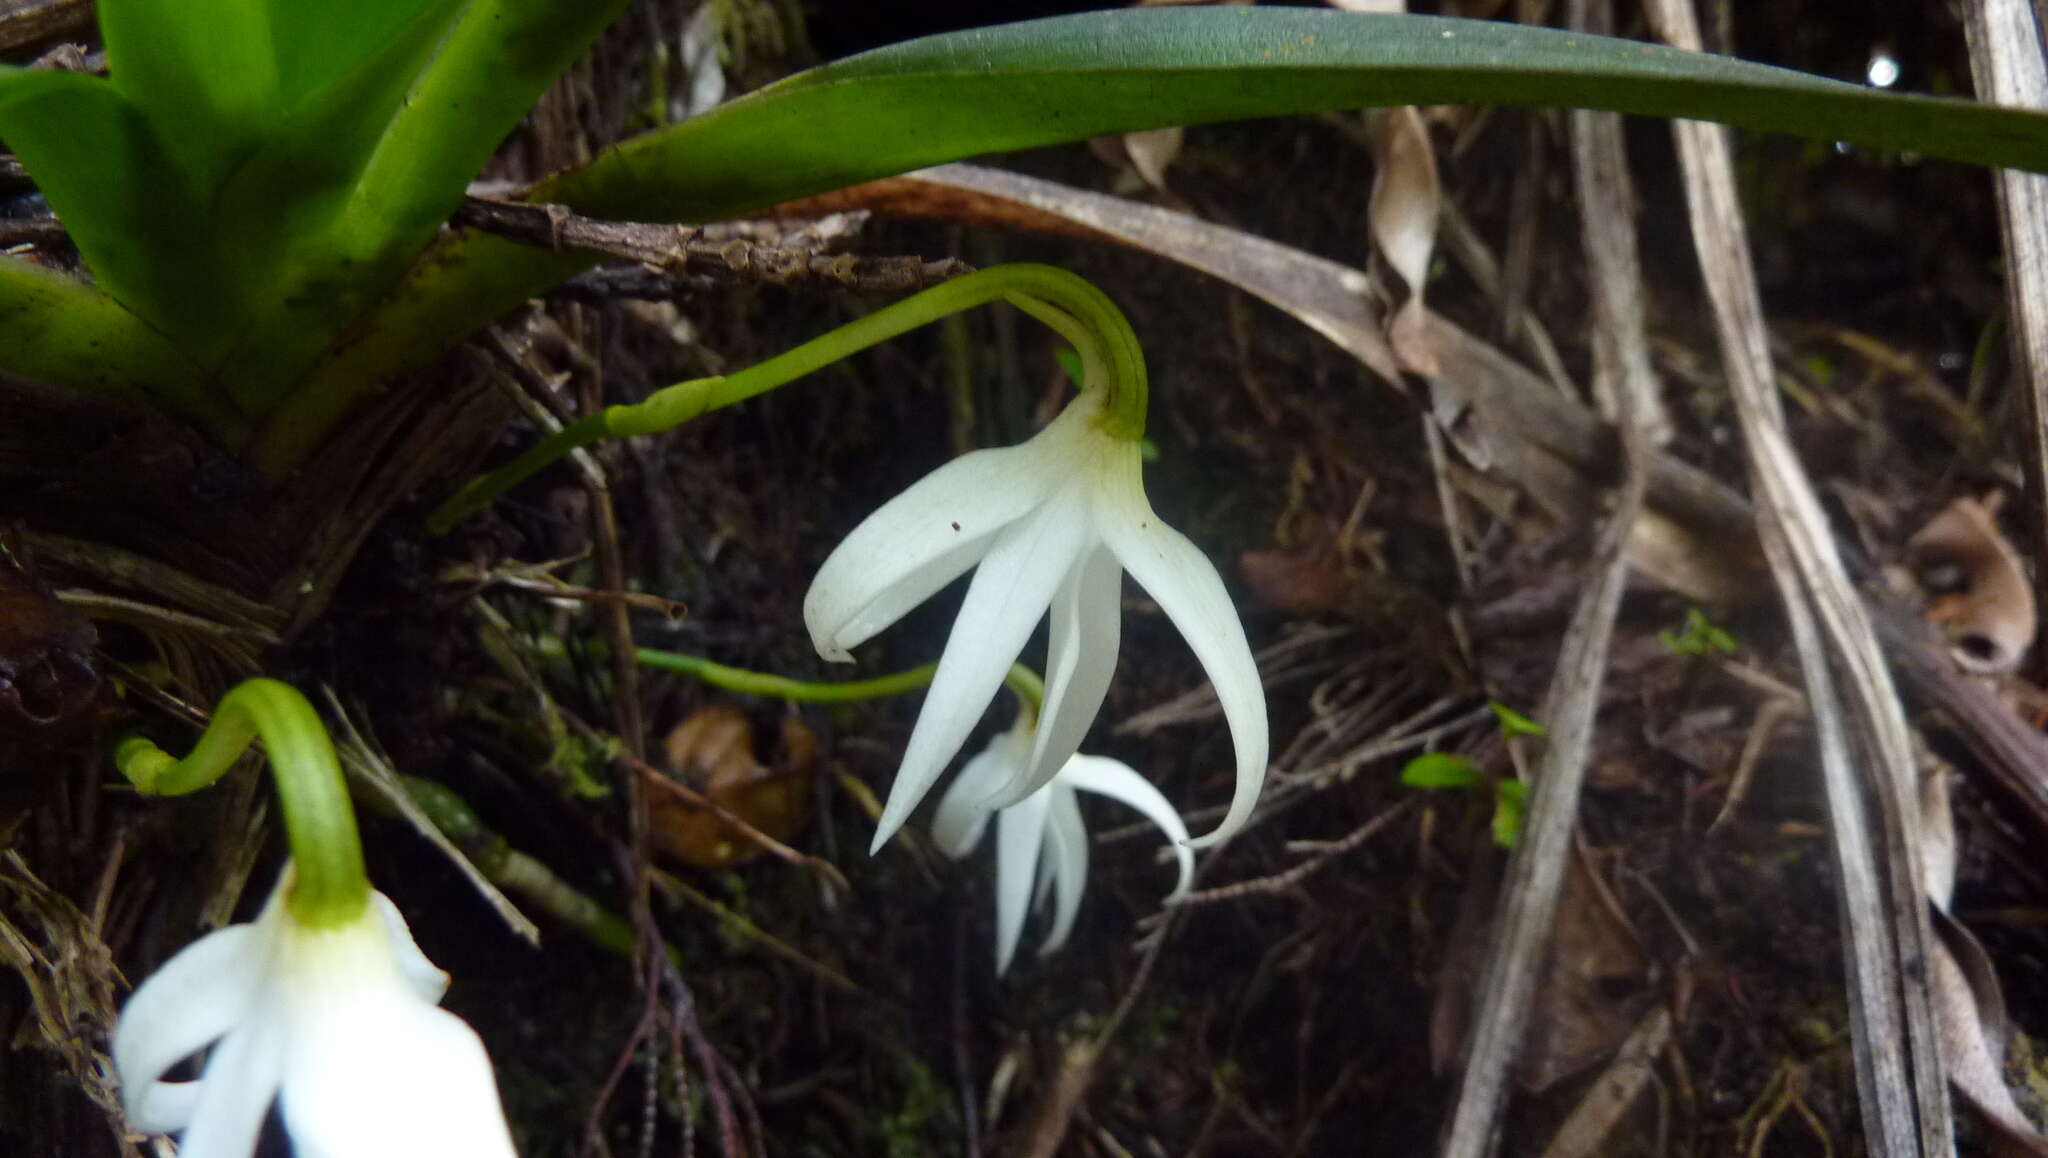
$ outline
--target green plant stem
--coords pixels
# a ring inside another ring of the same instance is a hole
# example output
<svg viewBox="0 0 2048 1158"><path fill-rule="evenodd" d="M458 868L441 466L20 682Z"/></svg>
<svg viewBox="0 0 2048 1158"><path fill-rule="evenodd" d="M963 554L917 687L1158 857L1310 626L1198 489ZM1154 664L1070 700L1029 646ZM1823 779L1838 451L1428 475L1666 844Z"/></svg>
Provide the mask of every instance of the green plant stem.
<svg viewBox="0 0 2048 1158"><path fill-rule="evenodd" d="M903 694L928 686L938 666L934 662L895 673L858 681L808 681L732 667L697 656L649 648L637 648L636 661L646 666L687 674L719 688L740 693L812 703L845 703ZM1042 678L1026 665L1013 663L1003 679L1005 683L1035 714L1043 703L1044 685Z"/></svg>
<svg viewBox="0 0 2048 1158"><path fill-rule="evenodd" d="M331 740L315 709L294 687L274 679L254 678L237 685L221 699L205 731L186 758L177 759L146 738L133 733L119 738L114 746L114 762L125 777L146 795L185 795L214 784L259 737L262 741L273 773L296 870L296 881L288 904L295 919L318 928L344 924L361 916L370 894L354 812Z"/></svg>
<svg viewBox="0 0 2048 1158"><path fill-rule="evenodd" d="M500 887L518 893L553 918L578 931L593 942L630 959L638 942L630 922L556 875L547 865L507 844L501 836L487 828L462 796L438 781L402 774L399 779L407 794L434 825L466 854L480 873ZM663 945L672 961L680 961L676 949Z"/></svg>
<svg viewBox="0 0 2048 1158"><path fill-rule="evenodd" d="M1006 300L1057 331L1081 352L1089 387L1104 390L1108 398L1102 423L1112 434L1131 439L1142 437L1148 390L1141 351L1124 315L1106 295L1082 278L1051 266L1023 263L992 267L937 285L749 368L730 375L688 381L659 390L640 403L608 407L558 431L511 462L472 481L428 517L429 532L442 534L507 490L576 449L607 438L661 433L709 412L764 393L905 332L994 300Z"/></svg>

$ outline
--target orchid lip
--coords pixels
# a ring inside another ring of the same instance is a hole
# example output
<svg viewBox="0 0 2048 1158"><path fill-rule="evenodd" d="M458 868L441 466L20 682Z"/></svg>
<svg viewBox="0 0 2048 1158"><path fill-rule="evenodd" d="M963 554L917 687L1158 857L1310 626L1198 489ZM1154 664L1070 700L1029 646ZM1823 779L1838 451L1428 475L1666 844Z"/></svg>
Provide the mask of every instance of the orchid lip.
<svg viewBox="0 0 2048 1158"><path fill-rule="evenodd" d="M1005 972L1014 958L1029 911L1051 901L1052 921L1038 952L1042 958L1063 946L1075 926L1089 865L1089 840L1078 804L1078 790L1109 797L1136 809L1162 830L1179 866L1179 877L1167 900L1170 904L1185 895L1192 882L1194 866L1184 823L1162 793L1134 769L1114 759L1083 755L1072 756L1044 786L1013 805L993 811L982 806L990 785L1014 777L1030 751L1033 737L1027 722L1020 719L1019 725L996 737L986 750L971 759L942 798L932 821L933 841L952 858L965 858L979 844L991 815L997 828L996 901L997 973Z"/></svg>

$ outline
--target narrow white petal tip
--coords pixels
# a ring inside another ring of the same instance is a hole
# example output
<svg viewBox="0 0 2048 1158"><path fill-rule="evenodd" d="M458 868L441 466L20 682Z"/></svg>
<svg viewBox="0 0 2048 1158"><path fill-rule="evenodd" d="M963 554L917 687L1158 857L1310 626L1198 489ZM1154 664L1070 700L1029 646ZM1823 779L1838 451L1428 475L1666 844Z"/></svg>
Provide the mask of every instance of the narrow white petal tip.
<svg viewBox="0 0 2048 1158"><path fill-rule="evenodd" d="M869 850L870 856L878 855L881 850L897 832L901 829L903 821L899 819L892 820L886 817L878 825L877 830L871 842Z"/></svg>
<svg viewBox="0 0 2048 1158"><path fill-rule="evenodd" d="M1251 820L1260 797L1267 771L1265 735L1262 729L1248 744L1242 734L1233 734L1238 743L1240 760L1231 802L1224 818L1214 830L1190 841L1190 847L1199 850L1214 847L1236 836ZM1263 709L1262 699L1258 705ZM1248 755L1254 759L1244 759Z"/></svg>
<svg viewBox="0 0 2048 1158"><path fill-rule="evenodd" d="M1216 830L1191 841L1191 848L1210 848L1238 832L1249 820L1264 781L1270 741L1262 681L1241 622L1213 563L1186 536L1158 521L1144 500L1134 462L1112 481L1120 487L1120 495L1105 505L1120 516L1102 518L1103 539L1131 575L1153 598L1190 645L1215 690L1231 734L1238 773L1229 811Z"/></svg>

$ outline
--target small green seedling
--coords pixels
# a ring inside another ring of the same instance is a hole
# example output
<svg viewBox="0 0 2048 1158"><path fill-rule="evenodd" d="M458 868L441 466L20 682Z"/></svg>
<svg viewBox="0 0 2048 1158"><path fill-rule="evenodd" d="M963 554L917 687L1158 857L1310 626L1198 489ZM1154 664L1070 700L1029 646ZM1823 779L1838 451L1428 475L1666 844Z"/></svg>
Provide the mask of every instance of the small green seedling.
<svg viewBox="0 0 2048 1158"><path fill-rule="evenodd" d="M1687 610L1683 626L1677 632L1660 631L1657 638L1667 651L1678 656L1705 656L1735 654L1740 646L1730 633L1710 621L1702 609L1692 605Z"/></svg>
<svg viewBox="0 0 2048 1158"><path fill-rule="evenodd" d="M1547 727L1496 700L1490 700L1488 706L1495 714L1504 737L1510 739L1521 736L1547 737Z"/></svg>
<svg viewBox="0 0 2048 1158"><path fill-rule="evenodd" d="M1440 752L1429 752L1411 759L1403 768L1402 783L1409 787L1426 789L1463 788L1481 790L1491 787L1495 805L1491 825L1494 842L1502 848L1512 848L1519 836L1526 807L1526 786L1522 781L1510 778L1490 780L1476 764L1466 757Z"/></svg>

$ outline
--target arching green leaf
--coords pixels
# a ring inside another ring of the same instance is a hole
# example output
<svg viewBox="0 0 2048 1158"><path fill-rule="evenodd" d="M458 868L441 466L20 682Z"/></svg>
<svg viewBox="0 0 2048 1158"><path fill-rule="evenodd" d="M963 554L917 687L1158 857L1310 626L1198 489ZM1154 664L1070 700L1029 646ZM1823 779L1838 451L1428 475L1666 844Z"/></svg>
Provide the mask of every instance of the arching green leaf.
<svg viewBox="0 0 2048 1158"><path fill-rule="evenodd" d="M542 185L533 196L598 216L670 221L709 221L875 178L979 154L1079 140L1109 132L1376 105L1427 103L1582 106L1640 114L1718 120L1747 128L1906 150L1963 161L2048 171L2048 115L1881 91L1776 68L1636 42L1517 25L1415 16L1377 16L1306 8L1129 8L931 37L885 48L800 74L679 125L644 135ZM315 370L309 394L275 417L256 452L268 470L287 470L351 404L390 374L427 360L449 342L596 259L524 252L498 239L463 233L441 242L416 267L390 303L360 322L340 356ZM425 329L405 312L433 318L439 329Z"/></svg>
<svg viewBox="0 0 2048 1158"><path fill-rule="evenodd" d="M1753 63L1618 39L1503 23L1306 9L1229 7L1105 11L928 38L870 52L790 78L683 124L635 139L546 186L538 196L563 201L593 215L651 219L715 219L772 203L949 160L1151 127L1304 113L1349 107L1436 103L1569 106L1726 122L1746 128L1871 145L1987 164L2048 170L2048 115L1891 93Z"/></svg>

